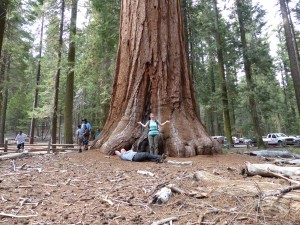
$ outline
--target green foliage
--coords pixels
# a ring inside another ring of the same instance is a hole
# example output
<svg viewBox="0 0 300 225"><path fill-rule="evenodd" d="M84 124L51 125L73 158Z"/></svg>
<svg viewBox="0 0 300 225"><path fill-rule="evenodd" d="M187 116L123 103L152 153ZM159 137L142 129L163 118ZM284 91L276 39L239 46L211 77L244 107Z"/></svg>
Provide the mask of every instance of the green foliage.
<svg viewBox="0 0 300 225"><path fill-rule="evenodd" d="M113 79L114 65L118 41L119 27L119 4L113 4L109 1L102 1L100 5L98 1L92 1L90 15L91 17L88 26L79 32L77 41L79 46L78 53L77 62L75 71L76 75L75 81L77 88L76 97L77 95L77 103L75 100L75 110L76 118L87 117L94 126L103 126L108 113L107 109L109 105Z"/></svg>
<svg viewBox="0 0 300 225"><path fill-rule="evenodd" d="M8 87L8 104L6 116L6 130L14 131L19 129L28 130L28 116L27 111L31 108L34 83L28 81L33 79L32 73L35 69L33 58L30 51L32 44L33 38L29 32L24 27L32 22L31 20L27 20L27 18L22 16L21 12L23 12L30 17L33 14L28 10L22 10L22 6L20 2L15 2L10 7L7 19L7 29L5 34L4 45L3 47L9 56L10 58L8 68L8 79L7 83Z"/></svg>

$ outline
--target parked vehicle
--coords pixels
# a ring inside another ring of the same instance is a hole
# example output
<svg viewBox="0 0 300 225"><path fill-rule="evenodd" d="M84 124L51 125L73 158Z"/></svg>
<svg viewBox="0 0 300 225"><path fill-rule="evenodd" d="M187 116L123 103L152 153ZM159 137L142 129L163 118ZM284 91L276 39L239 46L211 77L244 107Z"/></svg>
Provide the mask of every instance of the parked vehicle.
<svg viewBox="0 0 300 225"><path fill-rule="evenodd" d="M257 143L256 137L247 137L245 138L244 139L244 144L254 145L258 144Z"/></svg>
<svg viewBox="0 0 300 225"><path fill-rule="evenodd" d="M263 136L263 141L268 144L271 145L278 145L282 146L289 145L295 145L299 143L299 139L294 136L287 136L286 134L280 133L269 133L265 139Z"/></svg>
<svg viewBox="0 0 300 225"><path fill-rule="evenodd" d="M226 137L224 136L211 136L211 138L217 140L219 143L224 144L226 140Z"/></svg>
<svg viewBox="0 0 300 225"><path fill-rule="evenodd" d="M233 143L235 144L239 144L239 138L238 138L234 136L232 136Z"/></svg>
<svg viewBox="0 0 300 225"><path fill-rule="evenodd" d="M239 144L244 144L244 139L246 138L242 137L240 138L239 139Z"/></svg>

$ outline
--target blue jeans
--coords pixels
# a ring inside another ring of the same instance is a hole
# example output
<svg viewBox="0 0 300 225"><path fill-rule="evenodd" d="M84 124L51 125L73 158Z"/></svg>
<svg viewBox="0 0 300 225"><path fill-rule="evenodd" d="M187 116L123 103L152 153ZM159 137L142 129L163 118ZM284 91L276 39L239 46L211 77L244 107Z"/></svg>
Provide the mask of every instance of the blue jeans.
<svg viewBox="0 0 300 225"><path fill-rule="evenodd" d="M139 162L146 161L160 162L161 158L160 156L151 154L152 153L144 152L137 152L134 156L132 160L133 161Z"/></svg>
<svg viewBox="0 0 300 225"><path fill-rule="evenodd" d="M158 140L159 136L158 134L156 135L148 135L149 146L150 148L150 153L155 154L153 155L158 155Z"/></svg>

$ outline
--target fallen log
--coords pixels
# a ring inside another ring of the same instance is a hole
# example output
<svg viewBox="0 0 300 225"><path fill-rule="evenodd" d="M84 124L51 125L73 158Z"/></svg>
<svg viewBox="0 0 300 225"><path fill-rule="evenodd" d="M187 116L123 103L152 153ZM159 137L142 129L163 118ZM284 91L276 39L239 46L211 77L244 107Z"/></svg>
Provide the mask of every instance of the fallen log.
<svg viewBox="0 0 300 225"><path fill-rule="evenodd" d="M286 187L285 187L281 189L267 193L263 194L261 197L261 199L264 199L268 197L275 196L280 196L289 192L293 190L297 190L300 189L300 184L295 185Z"/></svg>
<svg viewBox="0 0 300 225"><path fill-rule="evenodd" d="M290 177L293 176L299 176L300 174L300 167L282 167L271 164L252 164L248 162L247 164L246 162L246 167L243 167L241 173L245 176L252 176L259 175L265 177L274 177L274 174L272 173L277 173L282 175Z"/></svg>
<svg viewBox="0 0 300 225"><path fill-rule="evenodd" d="M23 157L28 156L28 153L20 152L22 153L14 153L3 155L0 156L0 162L1 160L14 159Z"/></svg>
<svg viewBox="0 0 300 225"><path fill-rule="evenodd" d="M273 163L278 164L285 164L296 165L300 165L300 159L289 160L285 159L278 159Z"/></svg>
<svg viewBox="0 0 300 225"><path fill-rule="evenodd" d="M270 157L274 158L278 157L285 158L289 158L300 159L300 155L294 153L286 150L282 151L270 150L263 150L259 151L252 151L245 154L250 154L252 156Z"/></svg>

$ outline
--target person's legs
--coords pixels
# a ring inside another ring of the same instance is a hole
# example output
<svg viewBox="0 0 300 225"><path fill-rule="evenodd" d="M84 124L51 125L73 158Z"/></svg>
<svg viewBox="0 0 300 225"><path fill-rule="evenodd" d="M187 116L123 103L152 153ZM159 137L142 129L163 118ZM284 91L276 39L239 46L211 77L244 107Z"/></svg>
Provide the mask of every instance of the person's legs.
<svg viewBox="0 0 300 225"><path fill-rule="evenodd" d="M84 150L88 150L88 140L85 136L83 139L83 144L84 148L83 146Z"/></svg>
<svg viewBox="0 0 300 225"><path fill-rule="evenodd" d="M20 152L21 144L17 144L17 151Z"/></svg>
<svg viewBox="0 0 300 225"><path fill-rule="evenodd" d="M146 152L138 152L134 155L133 160L134 161L141 162L143 161L147 161L160 162L162 158L160 156L156 155Z"/></svg>
<svg viewBox="0 0 300 225"><path fill-rule="evenodd" d="M24 141L21 145L21 150L24 151Z"/></svg>
<svg viewBox="0 0 300 225"><path fill-rule="evenodd" d="M150 135L148 135L149 147L151 155L152 154L154 154L154 136Z"/></svg>
<svg viewBox="0 0 300 225"><path fill-rule="evenodd" d="M153 135L154 144L153 142L154 148L153 146L154 149L153 155L154 153L154 155L158 155L158 143L159 135L155 135L154 137Z"/></svg>
<svg viewBox="0 0 300 225"><path fill-rule="evenodd" d="M78 137L79 153L83 152L82 151L83 138L82 137Z"/></svg>

